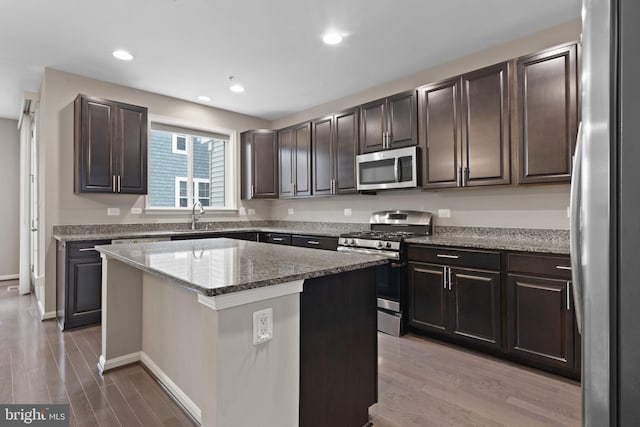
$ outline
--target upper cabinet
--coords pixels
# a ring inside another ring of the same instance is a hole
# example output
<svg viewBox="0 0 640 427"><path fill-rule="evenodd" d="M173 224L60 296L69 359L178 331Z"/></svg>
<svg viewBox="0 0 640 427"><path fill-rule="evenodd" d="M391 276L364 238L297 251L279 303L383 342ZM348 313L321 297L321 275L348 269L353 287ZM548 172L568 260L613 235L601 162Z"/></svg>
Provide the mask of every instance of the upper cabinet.
<svg viewBox="0 0 640 427"><path fill-rule="evenodd" d="M312 159L313 171L312 182L314 195L325 195L351 193L356 192L356 178L355 157L357 153L358 141L358 109L354 108L312 122L312 140L313 154Z"/></svg>
<svg viewBox="0 0 640 427"><path fill-rule="evenodd" d="M75 126L75 169L74 192L110 193L147 194L147 108L102 99L79 95L74 102Z"/></svg>
<svg viewBox="0 0 640 427"><path fill-rule="evenodd" d="M241 197L243 200L259 198L278 198L278 157L277 132L273 130L254 130L241 133L241 175L242 179L241 190Z"/></svg>
<svg viewBox="0 0 640 427"><path fill-rule="evenodd" d="M417 106L416 91L411 90L365 104L360 107L361 122L360 139L360 154L365 153L410 146L418 144Z"/></svg>
<svg viewBox="0 0 640 427"><path fill-rule="evenodd" d="M508 67L505 62L435 84L425 86L419 89L419 121L421 138L425 147L423 151L423 188L438 188L493 185L510 183L509 93L508 88Z"/></svg>
<svg viewBox="0 0 640 427"><path fill-rule="evenodd" d="M517 151L518 183L523 184L536 183L569 182L571 177L572 159L577 134L578 110L577 89L578 85L577 66L577 44L571 44L539 53L522 57L517 60L516 92L517 100L514 104L513 115L516 121L514 136L514 147Z"/></svg>
<svg viewBox="0 0 640 427"><path fill-rule="evenodd" d="M278 145L280 177L279 190L280 198L300 196L307 196L311 195L311 122L307 122L283 129L278 131Z"/></svg>

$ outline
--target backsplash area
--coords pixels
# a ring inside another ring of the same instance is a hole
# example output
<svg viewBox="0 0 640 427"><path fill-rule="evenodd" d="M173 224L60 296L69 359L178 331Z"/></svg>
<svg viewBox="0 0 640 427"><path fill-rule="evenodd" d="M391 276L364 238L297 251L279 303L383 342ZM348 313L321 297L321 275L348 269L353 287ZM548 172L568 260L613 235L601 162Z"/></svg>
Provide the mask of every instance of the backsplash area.
<svg viewBox="0 0 640 427"><path fill-rule="evenodd" d="M371 213L375 211L396 209L429 211L433 213L436 225L453 226L548 229L569 229L567 210L569 203L569 185L557 185L553 186L477 188L423 192L419 190L404 190L382 191L375 195L350 195L321 198L282 199L271 202L270 220L300 221L367 222ZM446 217L446 210L450 212L450 217Z"/></svg>

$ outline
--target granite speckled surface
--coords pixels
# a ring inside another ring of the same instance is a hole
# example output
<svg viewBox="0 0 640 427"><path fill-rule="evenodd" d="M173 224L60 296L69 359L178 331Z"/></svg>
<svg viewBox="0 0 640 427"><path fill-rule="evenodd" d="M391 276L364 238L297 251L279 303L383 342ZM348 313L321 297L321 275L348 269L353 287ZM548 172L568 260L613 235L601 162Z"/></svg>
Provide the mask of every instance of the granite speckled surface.
<svg viewBox="0 0 640 427"><path fill-rule="evenodd" d="M173 281L177 284L208 296L218 295L298 280L324 276L383 264L389 261L379 256L283 246L279 246L276 252L271 244L225 239L208 239L97 246L96 249L103 254L145 271Z"/></svg>
<svg viewBox="0 0 640 427"><path fill-rule="evenodd" d="M167 237L173 235L182 235L211 233L213 238L217 233L234 232L277 232L321 236L338 237L341 233L369 230L369 224L361 223L342 223L320 222L286 221L231 221L229 222L198 222L196 230L190 230L190 223L162 223L120 224L72 225L59 225L53 227L53 237L60 241L75 241L140 238Z"/></svg>
<svg viewBox="0 0 640 427"><path fill-rule="evenodd" d="M453 246L482 249L489 249L543 253L564 254L570 254L569 241L569 230L547 229L495 228L481 227L454 227L440 226L432 236L417 237L406 239L406 243L414 243L441 246Z"/></svg>

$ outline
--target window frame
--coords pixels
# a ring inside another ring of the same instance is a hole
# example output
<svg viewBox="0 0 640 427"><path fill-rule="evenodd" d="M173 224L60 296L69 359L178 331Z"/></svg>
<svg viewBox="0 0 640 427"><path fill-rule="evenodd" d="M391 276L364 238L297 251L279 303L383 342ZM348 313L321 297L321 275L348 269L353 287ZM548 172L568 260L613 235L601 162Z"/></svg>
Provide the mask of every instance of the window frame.
<svg viewBox="0 0 640 427"><path fill-rule="evenodd" d="M180 199L182 198L180 194L180 186L181 182L185 182L185 187L187 191L186 200L187 198L187 208L189 204L188 185L188 178L186 177L182 177L176 176L175 178L174 195L175 199L174 203L174 207L177 209L185 209L180 207Z"/></svg>
<svg viewBox="0 0 640 427"><path fill-rule="evenodd" d="M151 137L152 127L152 123L155 123L185 128L193 131L197 137L197 131L227 135L229 139L226 143L225 154L225 207L214 206L216 207L209 206L203 207L206 212L232 213L238 211L239 195L240 166L239 159L239 139L238 132L234 130L206 125L153 114L149 114L148 123L148 141ZM150 204L150 195L144 195L145 201L145 212L162 214L164 213L171 214L180 213L191 214L192 204L185 208L177 207L152 207ZM188 164L188 175L192 176L193 161L190 157ZM194 195L192 186L187 185L188 195L192 201ZM149 166L148 171L148 182L151 183L151 169ZM147 161L150 162L151 151L147 150ZM187 156L190 151L188 146L193 144L187 143ZM198 181L192 177L192 182ZM174 139L172 136L172 150ZM208 199L211 200L211 194Z"/></svg>

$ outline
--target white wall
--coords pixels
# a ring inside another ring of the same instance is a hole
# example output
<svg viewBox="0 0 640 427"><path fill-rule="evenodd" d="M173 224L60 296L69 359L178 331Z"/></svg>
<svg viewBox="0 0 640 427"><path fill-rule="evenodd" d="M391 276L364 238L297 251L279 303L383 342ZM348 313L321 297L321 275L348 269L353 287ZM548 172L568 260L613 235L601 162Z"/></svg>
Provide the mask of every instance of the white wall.
<svg viewBox="0 0 640 427"><path fill-rule="evenodd" d="M161 214L157 213L129 214L131 207L144 207L144 196L113 194L73 194L74 176L74 125L73 101L79 93L147 107L150 115L165 117L206 128L223 129L241 132L248 129L269 127L269 122L249 116L92 79L52 69L46 69L41 90L39 145L44 193L43 214L41 224L46 252L44 306L45 312L55 311L55 243L52 238L52 226L63 224L142 223L149 222L189 222L190 213ZM236 213L219 215L207 214L204 219L218 220L267 219L270 214L270 205L263 201L249 201L239 205L256 210L256 216L240 217ZM120 208L121 216L106 216L108 206Z"/></svg>
<svg viewBox="0 0 640 427"><path fill-rule="evenodd" d="M19 135L17 127L18 121L1 118L0 123L0 181L3 185L2 200L0 211L0 222L3 230L0 245L0 280L9 278L8 276L16 276L19 272L19 168L20 164L19 153Z"/></svg>
<svg viewBox="0 0 640 427"><path fill-rule="evenodd" d="M318 199L281 200L273 202L271 217L278 220L366 222L371 211L387 209L424 209L436 213L438 209L452 209L452 218L436 218L436 224L500 227L551 228L568 229L569 225L566 210L569 203L569 185L540 187L509 187L485 189L453 189L434 192L406 191L379 192L377 196L346 196ZM420 72L272 122L272 128L279 128L326 115L369 101L440 80L560 44L579 40L581 29L580 20L575 20L511 42L484 50ZM353 208L353 216L347 218L343 214L343 208ZM294 216L287 214L289 207L294 209Z"/></svg>

